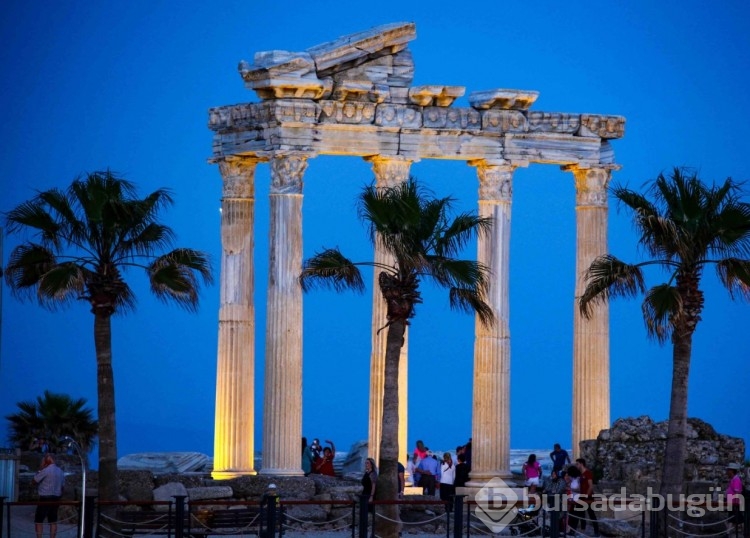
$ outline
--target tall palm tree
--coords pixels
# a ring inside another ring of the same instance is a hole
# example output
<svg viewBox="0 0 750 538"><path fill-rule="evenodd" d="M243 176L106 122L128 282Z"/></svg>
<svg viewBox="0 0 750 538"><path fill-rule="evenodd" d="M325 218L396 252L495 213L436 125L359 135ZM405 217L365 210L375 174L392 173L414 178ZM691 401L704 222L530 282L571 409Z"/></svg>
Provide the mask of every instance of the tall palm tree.
<svg viewBox="0 0 750 538"><path fill-rule="evenodd" d="M693 335L701 318L705 298L700 286L704 268L714 266L719 279L733 297L750 298L750 204L741 201L740 185L728 178L722 185L706 186L694 172L682 168L674 168L670 177L660 174L653 182L645 195L620 186L613 188L613 195L632 211L635 226L640 236L639 243L652 259L630 265L609 254L597 257L586 272L587 285L579 303L581 314L591 316L591 303L606 301L609 297L645 295L642 308L647 334L662 344L671 339L673 368L667 439L665 448L661 487L662 495L679 495L683 489L686 449L688 381ZM646 291L643 268L652 265L660 267L666 274L668 280Z"/></svg>
<svg viewBox="0 0 750 538"><path fill-rule="evenodd" d="M471 239L489 230L492 220L464 212L451 219L453 198L434 198L412 178L401 185L390 188L364 187L358 201L359 218L368 226L370 240L392 256L394 265L384 265L373 262L352 262L337 249L324 249L305 261L300 280L303 290L319 285L339 291L350 289L361 292L366 288L358 266L372 266L378 272L379 287L387 306L387 332L385 358L382 425L380 447L380 473L376 488L376 500L395 500L398 493L398 365L406 327L415 313L414 306L422 302L419 290L420 278L428 278L439 286L448 289L451 308L476 313L483 323L490 324L493 319L492 309L484 300L488 276L488 269L478 262L456 258ZM392 510L391 516L398 516L397 506L382 506ZM382 530L389 536L396 531L392 528Z"/></svg>
<svg viewBox="0 0 750 538"><path fill-rule="evenodd" d="M94 316L94 337L97 371L99 437L99 495L102 500L117 500L117 456L111 322L112 315L133 310L136 302L135 294L124 278L123 271L130 267L144 268L153 294L161 300L172 301L189 310L195 310L198 304L199 276L206 284L212 281L210 264L206 254L182 247L160 255L174 241L174 231L156 221L159 211L174 202L168 190L160 189L140 199L133 184L108 170L92 173L74 180L67 190L49 189L6 213L8 232L29 231L36 240L24 242L13 249L5 273L6 281L16 295L22 298L35 297L39 304L53 310L79 299L88 303Z"/></svg>
<svg viewBox="0 0 750 538"><path fill-rule="evenodd" d="M98 427L97 422L93 417L93 411L86 407L88 401L84 398L74 399L68 395L53 393L46 389L43 395L37 397L35 401L23 401L16 404L19 411L5 417L9 422L9 440L12 444L25 450L32 443L35 438L46 438L53 450L61 447L60 439L64 436L69 436L75 439L85 453L89 452L93 447Z"/></svg>

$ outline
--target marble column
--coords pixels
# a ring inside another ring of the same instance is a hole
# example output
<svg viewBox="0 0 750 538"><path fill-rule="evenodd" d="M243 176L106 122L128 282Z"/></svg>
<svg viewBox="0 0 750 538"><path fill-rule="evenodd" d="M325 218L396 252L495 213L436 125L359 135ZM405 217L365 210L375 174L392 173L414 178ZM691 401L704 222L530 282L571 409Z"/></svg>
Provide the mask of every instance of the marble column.
<svg viewBox="0 0 750 538"><path fill-rule="evenodd" d="M221 243L222 249L220 283L220 302L215 417L213 479L225 479L254 473L254 349L255 315L253 299L254 281L253 248L254 206L254 179L258 159L249 157L228 157L218 162L223 181L223 191L221 203Z"/></svg>
<svg viewBox="0 0 750 538"><path fill-rule="evenodd" d="M302 475L300 450L302 415L302 291L298 281L302 268L302 224L303 178L309 155L297 153L275 153L271 159L269 276L267 295L267 308L262 465L260 475Z"/></svg>
<svg viewBox="0 0 750 538"><path fill-rule="evenodd" d="M491 231L478 239L478 261L488 267L491 274L486 300L495 313L495 323L486 327L476 319L475 330L472 428L472 468L469 486L480 486L493 477L510 478L510 341L509 318L509 263L513 166L505 161L478 160L468 163L476 167L479 180L479 216L493 218L493 225Z"/></svg>
<svg viewBox="0 0 750 538"><path fill-rule="evenodd" d="M576 276L574 310L573 400L572 405L572 448L575 458L580 454L579 442L583 440L596 438L601 430L610 427L609 330L609 306L605 302L594 305L591 318L585 319L580 315L578 301L585 288L585 273L595 257L608 252L607 241L608 213L607 188L614 165L604 167L586 168L576 165L562 168L574 174L576 193Z"/></svg>
<svg viewBox="0 0 750 538"><path fill-rule="evenodd" d="M379 269L375 268L373 276L372 346L371 350L370 391L368 448L368 455L379 462L383 407L385 357L387 330L383 330L378 335L378 330L385 326L387 310L378 282ZM408 326L407 328L399 362L398 390L399 405L398 456L400 461L405 464L404 457L408 449L407 433L408 429ZM372 164L378 188L395 187L407 181L413 160L397 157L374 156L365 159ZM375 264L394 265L394 258L376 243L374 254Z"/></svg>

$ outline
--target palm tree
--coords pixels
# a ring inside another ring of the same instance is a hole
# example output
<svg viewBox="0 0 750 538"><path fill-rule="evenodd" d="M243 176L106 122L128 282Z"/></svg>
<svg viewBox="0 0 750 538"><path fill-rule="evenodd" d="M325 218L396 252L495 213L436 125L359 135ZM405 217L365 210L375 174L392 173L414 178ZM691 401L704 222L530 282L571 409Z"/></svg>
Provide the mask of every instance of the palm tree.
<svg viewBox="0 0 750 538"><path fill-rule="evenodd" d="M75 400L68 395L55 393L45 390L43 395L37 397L35 401L17 402L18 412L5 417L10 422L9 435L9 440L12 444L25 450L36 439L44 437L48 440L51 448L56 449L61 447L60 439L64 436L69 436L75 439L85 453L90 452L93 447L98 427L97 421L93 418L93 411L86 407L87 401L84 397Z"/></svg>
<svg viewBox="0 0 750 538"><path fill-rule="evenodd" d="M469 240L488 231L493 221L467 213L451 218L453 199L433 197L418 185L414 178L393 188L364 187L358 201L359 218L368 226L370 240L392 256L394 265L384 265L373 262L351 262L337 249L324 249L305 261L300 280L304 292L317 284L339 291L350 289L361 292L366 288L358 266L371 266L380 272L378 276L379 288L386 303L387 319L387 336L386 341L382 425L380 447L380 473L376 489L376 500L396 500L398 492L398 365L406 327L415 313L414 306L422 302L419 290L420 278L428 278L439 286L449 289L450 307L477 314L482 323L489 324L493 319L492 309L484 300L488 274L488 269L477 261L456 259ZM398 517L397 505L382 506L392 510L391 519ZM382 530L390 535L396 531L392 528Z"/></svg>
<svg viewBox="0 0 750 538"><path fill-rule="evenodd" d="M662 174L652 181L647 193L653 198L619 186L613 189L614 196L633 211L634 224L640 236L639 243L652 259L630 265L609 254L597 257L589 267L586 277L587 285L579 304L582 315L591 316L591 303L607 301L609 297L645 295L642 310L648 336L663 344L671 339L673 367L668 429L662 474L661 495L680 495L683 488L686 448L688 381L693 335L701 318L705 298L700 286L704 269L709 265L715 267L719 279L733 297L750 298L750 204L741 201L740 185L728 178L721 186L705 186L695 173L683 168L674 168L669 179ZM666 273L667 281L646 290L643 268L651 265L661 267Z"/></svg>
<svg viewBox="0 0 750 538"><path fill-rule="evenodd" d="M170 228L156 221L159 211L173 202L169 190L159 189L141 199L132 183L107 170L93 173L74 180L67 190L49 189L5 214L9 232L31 231L36 241L24 242L13 249L5 273L5 280L19 298L35 297L39 304L52 310L78 300L87 301L94 316L94 337L97 371L99 437L99 495L102 500L117 500L117 457L114 382L113 378L111 316L133 310L136 302L134 292L124 279L123 271L130 267L144 268L153 294L165 302L170 300L189 310L196 310L198 303L199 275L206 284L211 282L210 263L205 253L181 247L159 255L171 245L175 235Z"/></svg>

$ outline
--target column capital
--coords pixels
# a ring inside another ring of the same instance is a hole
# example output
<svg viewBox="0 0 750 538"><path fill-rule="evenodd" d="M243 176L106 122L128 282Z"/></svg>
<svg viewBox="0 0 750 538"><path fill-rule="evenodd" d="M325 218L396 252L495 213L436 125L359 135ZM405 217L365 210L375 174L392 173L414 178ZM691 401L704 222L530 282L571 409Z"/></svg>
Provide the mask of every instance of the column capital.
<svg viewBox="0 0 750 538"><path fill-rule="evenodd" d="M576 203L577 207L587 206L592 207L607 207L607 190L611 175L612 170L620 169L620 165L594 165L590 166L574 165L568 165L561 167L564 171L572 172L574 176L576 192Z"/></svg>
<svg viewBox="0 0 750 538"><path fill-rule="evenodd" d="M257 164L265 159L254 156L229 156L214 160L212 162L217 163L223 180L222 199L250 199L254 198L254 181Z"/></svg>
<svg viewBox="0 0 750 538"><path fill-rule="evenodd" d="M376 177L376 183L378 187L383 188L395 187L407 181L408 180L411 166L417 159L400 156L391 156L376 155L365 157L364 160L371 163L373 171Z"/></svg>
<svg viewBox="0 0 750 538"><path fill-rule="evenodd" d="M514 171L518 166L513 164L509 161L503 160L490 160L481 159L467 161L467 164L476 168L480 184L479 189L479 200L503 201L510 202L512 198L512 179Z"/></svg>
<svg viewBox="0 0 750 538"><path fill-rule="evenodd" d="M307 159L316 155L302 152L276 152L271 155L271 185L270 194L302 194L303 184L303 177L308 165Z"/></svg>

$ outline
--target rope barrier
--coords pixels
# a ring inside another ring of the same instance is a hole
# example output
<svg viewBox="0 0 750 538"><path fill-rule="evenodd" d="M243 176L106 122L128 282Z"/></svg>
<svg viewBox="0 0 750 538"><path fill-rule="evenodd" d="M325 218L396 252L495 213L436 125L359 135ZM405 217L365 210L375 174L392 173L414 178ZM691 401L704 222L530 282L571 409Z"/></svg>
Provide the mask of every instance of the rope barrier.
<svg viewBox="0 0 750 538"><path fill-rule="evenodd" d="M701 538L709 538L719 536L724 536L729 534L729 530L725 530L717 533L701 533ZM680 528L670 525L666 527L678 534L685 536L694 536L694 534L685 531Z"/></svg>
<svg viewBox="0 0 750 538"><path fill-rule="evenodd" d="M418 525L430 523L439 519L442 519L446 516L442 515L438 515L431 519L421 521L413 522L408 522L397 520L392 519L379 513L376 513L375 516L394 523L399 523L405 525Z"/></svg>

